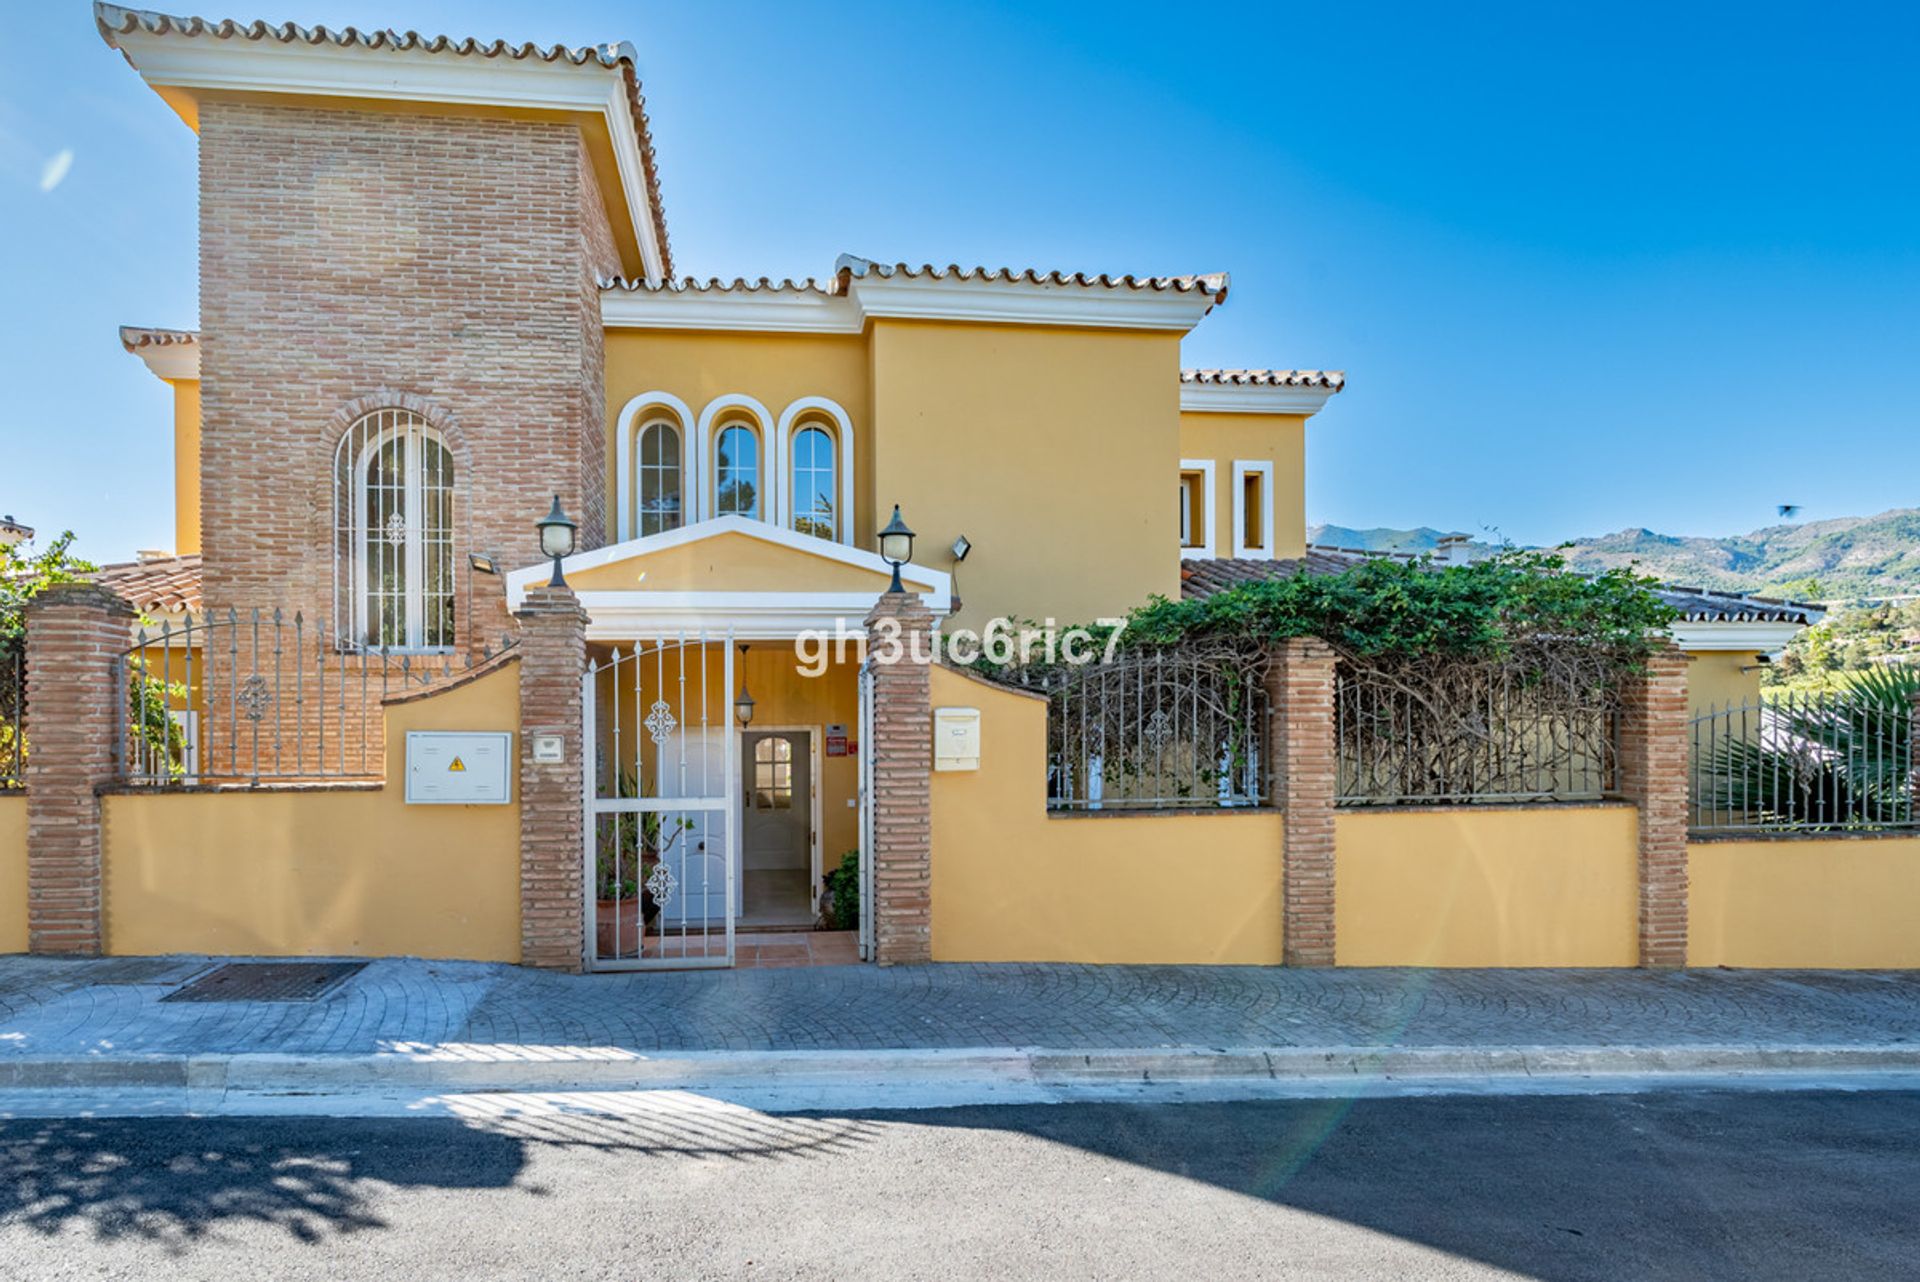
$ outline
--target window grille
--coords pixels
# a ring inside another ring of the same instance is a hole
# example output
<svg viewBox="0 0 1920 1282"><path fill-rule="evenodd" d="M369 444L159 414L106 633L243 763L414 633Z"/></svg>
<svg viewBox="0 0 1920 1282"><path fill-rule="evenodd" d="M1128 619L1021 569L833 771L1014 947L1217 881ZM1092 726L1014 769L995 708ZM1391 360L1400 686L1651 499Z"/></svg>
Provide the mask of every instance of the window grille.
<svg viewBox="0 0 1920 1282"><path fill-rule="evenodd" d="M346 648L425 652L449 651L455 644L454 463L443 438L417 415L401 410L382 410L363 416L348 429L337 447L334 472L336 618L349 625L340 640Z"/></svg>
<svg viewBox="0 0 1920 1282"><path fill-rule="evenodd" d="M639 455L639 535L646 536L679 528L683 521L682 508L683 482L681 460L682 443L678 427L662 418L647 423L641 431Z"/></svg>
<svg viewBox="0 0 1920 1282"><path fill-rule="evenodd" d="M834 437L822 428L810 426L801 429L793 439L793 527L796 531L831 540L837 536L836 509L836 466Z"/></svg>
<svg viewBox="0 0 1920 1282"><path fill-rule="evenodd" d="M716 515L736 514L756 518L760 517L760 490L757 437L752 429L737 424L722 429L717 442L715 479Z"/></svg>

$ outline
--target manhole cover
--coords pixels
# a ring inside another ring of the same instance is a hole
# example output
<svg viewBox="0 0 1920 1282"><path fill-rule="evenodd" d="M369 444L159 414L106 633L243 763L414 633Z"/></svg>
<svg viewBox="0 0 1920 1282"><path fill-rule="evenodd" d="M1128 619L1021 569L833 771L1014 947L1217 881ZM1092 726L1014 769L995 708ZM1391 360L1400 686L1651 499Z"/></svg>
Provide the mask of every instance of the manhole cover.
<svg viewBox="0 0 1920 1282"><path fill-rule="evenodd" d="M246 962L223 964L166 995L161 1001L210 1002L260 1001L265 1002L313 1001L365 967L366 962Z"/></svg>

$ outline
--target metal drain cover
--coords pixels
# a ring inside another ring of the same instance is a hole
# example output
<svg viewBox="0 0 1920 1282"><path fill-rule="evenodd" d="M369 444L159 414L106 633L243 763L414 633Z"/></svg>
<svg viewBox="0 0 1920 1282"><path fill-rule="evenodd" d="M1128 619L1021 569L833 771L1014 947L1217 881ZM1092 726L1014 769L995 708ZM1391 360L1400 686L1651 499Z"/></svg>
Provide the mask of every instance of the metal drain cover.
<svg viewBox="0 0 1920 1282"><path fill-rule="evenodd" d="M161 998L165 1002L301 1002L315 1000L365 967L367 962L239 962L220 965Z"/></svg>

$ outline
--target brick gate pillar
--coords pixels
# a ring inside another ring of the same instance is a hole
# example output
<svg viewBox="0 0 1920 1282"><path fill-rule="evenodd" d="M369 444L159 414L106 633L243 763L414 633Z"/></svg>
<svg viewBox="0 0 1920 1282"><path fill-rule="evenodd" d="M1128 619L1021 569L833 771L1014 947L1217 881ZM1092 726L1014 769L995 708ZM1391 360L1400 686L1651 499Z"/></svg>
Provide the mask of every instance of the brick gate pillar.
<svg viewBox="0 0 1920 1282"><path fill-rule="evenodd" d="M872 664L872 739L860 749L871 754L874 897L873 913L877 962L883 965L931 961L931 833L930 778L932 763L931 667L933 614L917 593L883 593L865 621Z"/></svg>
<svg viewBox="0 0 1920 1282"><path fill-rule="evenodd" d="M1283 963L1292 966L1332 966L1335 961L1335 815L1336 757L1334 706L1336 660L1332 648L1319 638L1303 637L1283 640L1272 651L1268 682L1273 803L1283 810Z"/></svg>
<svg viewBox="0 0 1920 1282"><path fill-rule="evenodd" d="M28 750L26 768L29 950L38 954L99 955L103 948L102 907L102 813L98 789L115 778L115 748L125 727L128 697L118 663L132 641L133 607L111 591L91 584L64 584L45 589L33 598L26 610L27 698L25 728Z"/></svg>
<svg viewBox="0 0 1920 1282"><path fill-rule="evenodd" d="M1643 672L1629 683L1623 700L1619 752L1619 790L1638 807L1638 936L1641 967L1682 967L1687 959L1689 902L1687 854L1689 726L1686 655L1670 644L1646 658Z"/></svg>
<svg viewBox="0 0 1920 1282"><path fill-rule="evenodd" d="M521 627L519 785L521 836L521 962L525 965L574 972L582 970L585 956L584 863L585 754L593 749L584 743L582 683L586 659L585 627L588 615L569 588L530 588L516 617ZM558 763L535 763L532 752L536 736L559 736L564 748Z"/></svg>

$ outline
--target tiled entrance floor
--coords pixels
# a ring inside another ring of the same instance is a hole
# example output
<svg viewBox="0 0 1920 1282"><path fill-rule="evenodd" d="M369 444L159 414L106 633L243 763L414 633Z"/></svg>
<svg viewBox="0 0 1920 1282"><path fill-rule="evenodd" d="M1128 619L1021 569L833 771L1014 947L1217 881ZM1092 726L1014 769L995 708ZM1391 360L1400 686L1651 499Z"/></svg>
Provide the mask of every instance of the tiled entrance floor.
<svg viewBox="0 0 1920 1282"><path fill-rule="evenodd" d="M859 962L856 935L851 931L750 931L736 933L736 965L740 968L766 968L845 965Z"/></svg>

